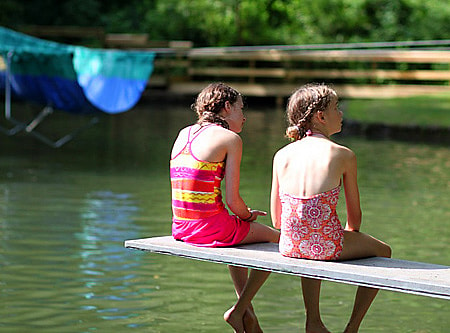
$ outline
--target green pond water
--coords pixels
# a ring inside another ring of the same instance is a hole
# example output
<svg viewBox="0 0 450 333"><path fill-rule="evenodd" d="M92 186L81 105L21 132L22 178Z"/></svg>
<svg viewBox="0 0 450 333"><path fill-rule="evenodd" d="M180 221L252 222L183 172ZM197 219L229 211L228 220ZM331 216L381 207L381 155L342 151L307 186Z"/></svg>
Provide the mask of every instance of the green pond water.
<svg viewBox="0 0 450 333"><path fill-rule="evenodd" d="M179 129L195 120L188 106L173 106L151 102L122 115L100 117L100 123L60 149L52 149L28 136L0 137L0 332L59 332L232 332L221 316L236 300L226 266L130 250L123 248L123 240L170 234L171 229L170 192L168 161L171 145ZM358 156L360 189L363 212L363 230L389 243L396 258L449 265L449 227L450 149L444 145L371 139L340 135L335 140L352 148ZM243 133L244 153L242 164L241 194L251 207L268 210L272 157L276 150L287 143L283 137L284 121L282 111L250 107ZM449 301L385 291L381 291L363 323L361 332L450 332ZM273 274L255 298L254 305L264 332L303 332L304 314L299 277ZM341 332L350 314L355 290L353 286L323 282L321 305L324 321L332 332ZM40 129L55 136L86 121L84 117L56 113ZM25 105L13 105L16 116L30 112ZM346 221L342 203L339 208L341 220ZM267 216L260 222L271 224Z"/></svg>

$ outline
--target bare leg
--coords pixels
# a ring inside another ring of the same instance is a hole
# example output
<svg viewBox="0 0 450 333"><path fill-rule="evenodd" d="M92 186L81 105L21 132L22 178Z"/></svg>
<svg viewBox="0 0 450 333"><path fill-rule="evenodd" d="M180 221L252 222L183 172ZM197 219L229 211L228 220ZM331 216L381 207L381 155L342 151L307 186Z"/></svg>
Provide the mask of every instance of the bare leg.
<svg viewBox="0 0 450 333"><path fill-rule="evenodd" d="M270 227L266 225L255 222L250 222L250 229L246 237L242 240L240 244L259 243L263 242L267 242L278 243L280 236L280 232L277 230Z"/></svg>
<svg viewBox="0 0 450 333"><path fill-rule="evenodd" d="M239 298L248 280L248 269L243 267L229 266L230 275L233 281L237 296ZM248 308L244 315L243 320L244 324L245 332L263 332L259 324L253 308L251 302Z"/></svg>
<svg viewBox="0 0 450 333"><path fill-rule="evenodd" d="M360 232L356 232L344 230L344 240L343 249L341 254L338 260L345 260L362 258L378 256L381 257L391 257L391 248L385 243L367 234Z"/></svg>
<svg viewBox="0 0 450 333"><path fill-rule="evenodd" d="M237 303L224 314L224 318L233 328L238 333L244 332L251 333L262 332L251 304L251 301L268 277L270 272L255 270L251 270L247 279L247 269L229 266L231 276L233 280L238 298ZM262 224L251 222L249 232L240 244L264 242L279 242L280 232Z"/></svg>
<svg viewBox="0 0 450 333"><path fill-rule="evenodd" d="M352 314L348 324L345 329L344 333L349 333L358 332L361 323L363 319L374 299L378 292L378 289L363 287L358 287L356 295Z"/></svg>
<svg viewBox="0 0 450 333"><path fill-rule="evenodd" d="M308 278L302 278L302 286L303 298L305 306L306 316L306 325L305 329L306 333L330 333L322 322L319 309L319 298L320 294L321 280L314 279Z"/></svg>
<svg viewBox="0 0 450 333"><path fill-rule="evenodd" d="M391 257L391 248L386 244L367 234L356 232L345 231L344 236L344 247L341 255L339 259L343 260L360 258L377 256L384 257ZM361 323L364 317L378 292L378 289L363 287L358 287L357 292L355 297L355 301L351 317L344 331L346 333L358 332Z"/></svg>
<svg viewBox="0 0 450 333"><path fill-rule="evenodd" d="M270 272L251 269L248 280L238 299L237 303L224 314L225 321L232 326L236 333L245 333L244 324L244 316L248 309L251 304L251 301L270 274Z"/></svg>

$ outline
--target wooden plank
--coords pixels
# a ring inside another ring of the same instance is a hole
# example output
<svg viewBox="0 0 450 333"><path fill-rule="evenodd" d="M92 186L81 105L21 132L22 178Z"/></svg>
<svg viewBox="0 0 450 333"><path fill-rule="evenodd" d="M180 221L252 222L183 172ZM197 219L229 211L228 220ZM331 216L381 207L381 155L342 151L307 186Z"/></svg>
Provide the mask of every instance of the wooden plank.
<svg viewBox="0 0 450 333"><path fill-rule="evenodd" d="M70 26L50 26L30 25L20 26L20 31L38 37L74 37L79 38L94 37L103 40L105 33L104 29L101 27Z"/></svg>
<svg viewBox="0 0 450 333"><path fill-rule="evenodd" d="M340 50L338 51L313 51L305 53L306 52L295 52L288 55L288 58L292 60L329 61L343 62L350 61L382 62L403 63L401 62L412 63L449 63L450 51L435 51L427 50L423 51L407 50L402 51L394 50Z"/></svg>
<svg viewBox="0 0 450 333"><path fill-rule="evenodd" d="M108 47L117 47L121 48L136 47L146 47L149 43L148 34L144 34L114 33L109 33L105 35L105 45ZM154 47L168 47L168 42L165 42L161 42L156 44Z"/></svg>
<svg viewBox="0 0 450 333"><path fill-rule="evenodd" d="M124 246L127 248L199 260L259 269L279 273L319 279L348 284L364 286L405 293L450 300L450 267L446 266L395 259L383 258L379 257L338 262L332 262L298 259L283 257L278 251L278 245L271 243L262 243L223 248L208 248L192 246L175 240L169 236L130 240L125 241Z"/></svg>
<svg viewBox="0 0 450 333"><path fill-rule="evenodd" d="M416 96L427 95L441 95L450 96L450 86L426 85L416 85L410 84L412 85L338 85L334 86L339 96L353 98L396 98Z"/></svg>
<svg viewBox="0 0 450 333"><path fill-rule="evenodd" d="M340 97L353 98L391 98L415 96L426 95L450 95L450 86L418 85L371 85L347 84L345 85L333 85ZM302 84L289 84L285 83L277 84L263 84L235 82L226 81L226 83L241 92L244 96L265 97L288 97L295 90ZM168 89L168 91L175 94L196 95L210 82L173 82Z"/></svg>
<svg viewBox="0 0 450 333"><path fill-rule="evenodd" d="M186 51L191 48L192 48L193 44L191 41L179 40L150 40L148 34L144 33L109 33L105 35L105 44L107 47L130 48L160 49L169 49L173 51Z"/></svg>
<svg viewBox="0 0 450 333"><path fill-rule="evenodd" d="M262 68L230 67L193 67L188 69L189 75L196 76L217 76L228 77L242 77L246 78L251 77L259 77L282 78L288 76L288 71L282 68Z"/></svg>
<svg viewBox="0 0 450 333"><path fill-rule="evenodd" d="M289 75L293 77L335 78L348 79L364 78L375 79L384 79L407 80L437 80L441 81L450 80L450 71L446 70L408 70L404 71L396 70L341 70L337 69L319 70L294 70L289 71Z"/></svg>
<svg viewBox="0 0 450 333"><path fill-rule="evenodd" d="M189 61L182 58L178 59L174 58L155 58L154 62L155 68L161 69L168 70L176 68L188 68L190 64Z"/></svg>
<svg viewBox="0 0 450 333"><path fill-rule="evenodd" d="M192 41L182 40L172 40L170 41L169 42L169 48L178 49L191 49L193 46L194 45Z"/></svg>
<svg viewBox="0 0 450 333"><path fill-rule="evenodd" d="M211 50L207 52L200 50L193 50L188 53L188 57L192 59L205 59L228 60L232 61L241 60L270 61L303 61L332 62L363 61L367 62L418 63L441 63L448 64L450 61L450 51L428 50L333 50L311 51L285 51L272 49L243 52L215 52Z"/></svg>
<svg viewBox="0 0 450 333"><path fill-rule="evenodd" d="M197 68L188 68L189 75L223 77L256 77L279 78L329 78L352 79L368 78L369 79L386 79L409 80L450 80L450 71L440 70L414 70L410 71L388 70L341 70L337 69L317 70L288 69L280 68L267 68L223 67L205 67Z"/></svg>

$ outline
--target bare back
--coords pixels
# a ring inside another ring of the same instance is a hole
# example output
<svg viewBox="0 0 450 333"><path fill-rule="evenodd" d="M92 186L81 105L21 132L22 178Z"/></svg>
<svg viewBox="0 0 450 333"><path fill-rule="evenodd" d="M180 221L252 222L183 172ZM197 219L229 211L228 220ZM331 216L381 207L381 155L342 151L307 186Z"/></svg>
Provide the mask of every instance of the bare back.
<svg viewBox="0 0 450 333"><path fill-rule="evenodd" d="M345 198L347 210L347 222L349 230L358 230L361 223L361 214L359 194L357 182L356 158L353 152L349 149L324 138L312 137L306 137L288 145L277 152L274 158L271 198L271 214L273 225L279 229L281 225L281 203L279 193L283 192L299 198L308 198L335 188L342 183L345 190Z"/></svg>
<svg viewBox="0 0 450 333"><path fill-rule="evenodd" d="M274 166L276 170L280 189L289 194L299 197L310 197L317 194L325 192L340 185L345 169L345 160L348 155L348 149L324 138L312 137L307 137L303 139L290 144L278 152L274 161Z"/></svg>

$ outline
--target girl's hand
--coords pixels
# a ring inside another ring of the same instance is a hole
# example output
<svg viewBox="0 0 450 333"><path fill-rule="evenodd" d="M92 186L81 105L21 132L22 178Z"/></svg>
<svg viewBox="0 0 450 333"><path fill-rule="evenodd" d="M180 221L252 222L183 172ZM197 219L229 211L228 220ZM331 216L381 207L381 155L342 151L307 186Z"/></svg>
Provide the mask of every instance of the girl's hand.
<svg viewBox="0 0 450 333"><path fill-rule="evenodd" d="M267 212L258 210L249 210L250 214L251 212L251 217L246 220L247 221L254 221L256 220L258 216L266 216L267 214Z"/></svg>

